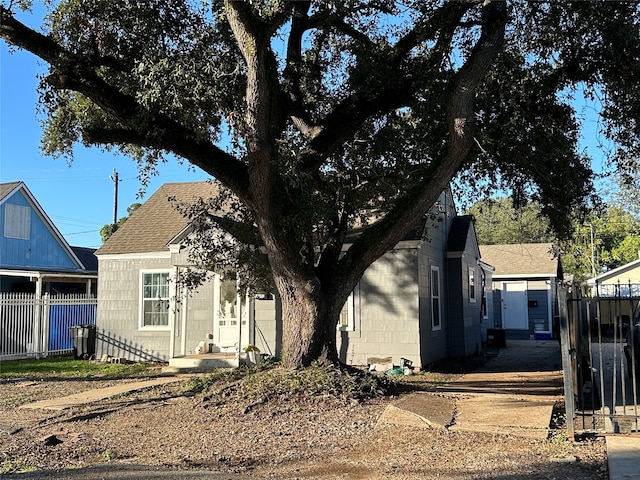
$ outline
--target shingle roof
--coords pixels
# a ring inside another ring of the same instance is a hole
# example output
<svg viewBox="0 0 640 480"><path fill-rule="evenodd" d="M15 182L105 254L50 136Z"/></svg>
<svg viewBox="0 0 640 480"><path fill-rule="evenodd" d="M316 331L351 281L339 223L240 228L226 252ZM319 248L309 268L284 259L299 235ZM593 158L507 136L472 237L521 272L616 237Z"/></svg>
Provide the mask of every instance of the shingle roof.
<svg viewBox="0 0 640 480"><path fill-rule="evenodd" d="M447 241L447 251L452 252L462 252L466 249L466 244L469 231L473 223L473 215L464 215L455 217L452 222Z"/></svg>
<svg viewBox="0 0 640 480"><path fill-rule="evenodd" d="M95 255L96 250L92 248L84 247L71 246L71 248L83 265L86 271L91 273L95 272L96 274L98 270L98 264L97 259Z"/></svg>
<svg viewBox="0 0 640 480"><path fill-rule="evenodd" d="M168 251L167 243L188 226L188 219L176 210L175 203L169 200L173 197L180 201L194 201L199 198L207 199L216 195L217 186L210 182L194 182L190 183L167 183L161 187L126 220L114 234L96 251L96 255L134 253L155 252Z"/></svg>
<svg viewBox="0 0 640 480"><path fill-rule="evenodd" d="M1 183L0 186L0 200L4 199L7 195L13 191L21 182L9 182L5 183Z"/></svg>
<svg viewBox="0 0 640 480"><path fill-rule="evenodd" d="M495 267L494 277L504 275L516 275L529 276L534 275L554 277L558 274L559 260L552 252L552 243L539 243L537 244L518 244L480 245L481 258L483 261Z"/></svg>

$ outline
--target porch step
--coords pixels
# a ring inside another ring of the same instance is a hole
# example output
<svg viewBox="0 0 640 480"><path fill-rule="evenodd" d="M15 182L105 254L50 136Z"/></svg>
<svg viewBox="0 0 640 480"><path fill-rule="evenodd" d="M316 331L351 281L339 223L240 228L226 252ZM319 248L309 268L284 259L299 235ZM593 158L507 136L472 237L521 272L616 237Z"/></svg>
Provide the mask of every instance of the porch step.
<svg viewBox="0 0 640 480"><path fill-rule="evenodd" d="M207 354L191 355L176 357L169 360L169 365L161 370L167 373L200 372L204 372L219 368L236 368L240 365L234 353L214 353L212 354Z"/></svg>

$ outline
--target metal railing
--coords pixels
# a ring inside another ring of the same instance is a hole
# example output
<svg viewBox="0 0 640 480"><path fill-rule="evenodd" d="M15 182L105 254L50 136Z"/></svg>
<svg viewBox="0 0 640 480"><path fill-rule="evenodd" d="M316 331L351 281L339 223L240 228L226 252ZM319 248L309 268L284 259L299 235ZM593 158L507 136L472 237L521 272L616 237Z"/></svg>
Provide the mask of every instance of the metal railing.
<svg viewBox="0 0 640 480"><path fill-rule="evenodd" d="M577 434L591 434L640 433L640 413L637 377L640 373L636 365L640 365L639 344L640 336L633 340L635 334L640 332L634 325L634 314L640 301L640 284L618 284L601 290L597 284L590 298L568 298L566 291L559 291L560 326L565 384L565 404L570 436Z"/></svg>

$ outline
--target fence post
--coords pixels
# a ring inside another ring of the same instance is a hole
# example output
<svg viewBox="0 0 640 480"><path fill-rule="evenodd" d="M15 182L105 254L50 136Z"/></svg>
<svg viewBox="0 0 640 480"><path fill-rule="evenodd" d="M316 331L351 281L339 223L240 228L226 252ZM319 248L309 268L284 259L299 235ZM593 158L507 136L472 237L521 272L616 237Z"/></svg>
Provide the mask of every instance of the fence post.
<svg viewBox="0 0 640 480"><path fill-rule="evenodd" d="M42 322L42 348L43 356L47 358L49 351L49 339L51 334L50 329L50 324L49 320L50 316L50 300L51 298L49 293L45 293L42 300L41 314Z"/></svg>
<svg viewBox="0 0 640 480"><path fill-rule="evenodd" d="M575 394L573 386L573 361L572 356L575 355L575 350L571 348L569 330L569 321L567 299L567 289L563 287L558 289L558 299L560 323L561 354L562 358L564 391L567 432L568 439L573 442L575 438L575 428L574 424L575 418Z"/></svg>
<svg viewBox="0 0 640 480"><path fill-rule="evenodd" d="M40 353L42 350L41 346L43 333L41 329L42 325L41 317L42 313L42 297L37 293L34 298L35 305L34 308L33 324L32 345L32 349L36 359L40 359Z"/></svg>

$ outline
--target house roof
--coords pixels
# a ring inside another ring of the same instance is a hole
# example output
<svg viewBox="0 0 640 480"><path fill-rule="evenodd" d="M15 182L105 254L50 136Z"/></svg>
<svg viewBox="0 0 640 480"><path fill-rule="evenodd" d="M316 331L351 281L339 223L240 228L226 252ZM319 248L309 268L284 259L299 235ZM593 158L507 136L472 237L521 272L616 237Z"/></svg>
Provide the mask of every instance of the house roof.
<svg viewBox="0 0 640 480"><path fill-rule="evenodd" d="M623 275L628 272L635 269L640 267L640 259L638 259L633 261L616 268L603 273L595 277L588 279L587 283L591 285L598 283L606 282L607 280L616 279L616 277Z"/></svg>
<svg viewBox="0 0 640 480"><path fill-rule="evenodd" d="M9 183L4 183L0 184L0 201L4 200L7 196L13 192L16 188L22 184L22 182L7 182Z"/></svg>
<svg viewBox="0 0 640 480"><path fill-rule="evenodd" d="M96 249L92 248L72 246L70 247L81 262L87 272L98 272L98 265L97 258L95 254Z"/></svg>
<svg viewBox="0 0 640 480"><path fill-rule="evenodd" d="M48 229L55 240L68 255L71 261L81 269L87 270L86 266L67 242L56 226L30 191L24 182L20 181L0 183L0 204L11 201L10 200L16 192L21 191L24 196Z"/></svg>
<svg viewBox="0 0 640 480"><path fill-rule="evenodd" d="M482 245L480 247L481 257L483 261L495 267L494 278L502 276L537 277L556 277L559 272L559 259L552 251L552 243L530 243L528 244L516 244Z"/></svg>
<svg viewBox="0 0 640 480"><path fill-rule="evenodd" d="M215 196L218 190L213 182L203 182L179 183L167 183L162 186L128 218L108 240L96 251L96 255L136 253L168 251L168 243L188 226L189 220L178 211L172 199L187 202L192 202L198 199L207 199Z"/></svg>
<svg viewBox="0 0 640 480"><path fill-rule="evenodd" d="M473 225L473 215L464 215L455 217L452 222L447 241L447 251L452 252L462 252L465 250L469 231Z"/></svg>

